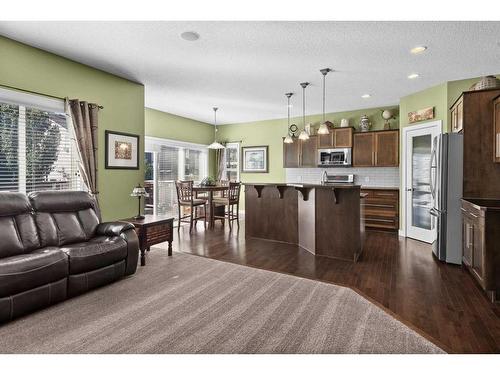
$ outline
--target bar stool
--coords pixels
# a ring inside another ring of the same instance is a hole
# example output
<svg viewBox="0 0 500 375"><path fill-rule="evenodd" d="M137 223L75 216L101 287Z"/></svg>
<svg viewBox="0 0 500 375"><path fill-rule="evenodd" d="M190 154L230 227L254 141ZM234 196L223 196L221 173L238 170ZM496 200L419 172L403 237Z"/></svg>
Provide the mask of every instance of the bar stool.
<svg viewBox="0 0 500 375"><path fill-rule="evenodd" d="M214 197L212 203L212 209L214 209L214 213L216 207L224 206L224 216L215 216L214 214L214 219L219 219L228 220L229 224L230 230L232 230L232 221L236 220L239 229L239 199L240 195L241 183L237 182L229 182L229 187L223 196L219 197ZM236 206L236 213L233 211ZM227 206L227 212L225 211Z"/></svg>
<svg viewBox="0 0 500 375"><path fill-rule="evenodd" d="M190 234L192 231L194 221L195 226L199 219L203 219L205 230L207 225L207 206L206 208L207 201L206 199L198 198L194 198L193 185L193 181L176 181L176 186L178 202L178 231L180 231L180 226L182 222L189 223L190 227ZM189 215L181 216L181 207L189 207L190 209ZM198 214L198 208L203 208L203 215Z"/></svg>

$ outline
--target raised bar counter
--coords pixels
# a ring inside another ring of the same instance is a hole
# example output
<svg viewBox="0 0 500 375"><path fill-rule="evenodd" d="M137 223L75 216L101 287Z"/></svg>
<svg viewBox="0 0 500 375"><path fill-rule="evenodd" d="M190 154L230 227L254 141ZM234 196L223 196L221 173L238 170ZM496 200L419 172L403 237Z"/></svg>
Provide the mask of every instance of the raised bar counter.
<svg viewBox="0 0 500 375"><path fill-rule="evenodd" d="M360 193L360 185L350 184L298 184L276 183L245 183L245 210L246 236L287 243L296 244L315 255L352 261L357 261L362 251L364 232L364 223L361 216Z"/></svg>

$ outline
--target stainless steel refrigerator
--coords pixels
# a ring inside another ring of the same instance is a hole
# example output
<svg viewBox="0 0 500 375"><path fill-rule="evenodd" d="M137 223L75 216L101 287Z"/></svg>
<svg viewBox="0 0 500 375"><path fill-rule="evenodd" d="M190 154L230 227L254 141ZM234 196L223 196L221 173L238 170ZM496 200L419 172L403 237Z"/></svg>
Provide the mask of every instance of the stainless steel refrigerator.
<svg viewBox="0 0 500 375"><path fill-rule="evenodd" d="M459 133L446 133L439 135L433 139L430 171L431 193L433 201L433 206L430 211L437 229L437 235L435 240L432 245L433 252L439 260L455 264L461 264L462 260L462 231L461 206L463 179L463 135Z"/></svg>

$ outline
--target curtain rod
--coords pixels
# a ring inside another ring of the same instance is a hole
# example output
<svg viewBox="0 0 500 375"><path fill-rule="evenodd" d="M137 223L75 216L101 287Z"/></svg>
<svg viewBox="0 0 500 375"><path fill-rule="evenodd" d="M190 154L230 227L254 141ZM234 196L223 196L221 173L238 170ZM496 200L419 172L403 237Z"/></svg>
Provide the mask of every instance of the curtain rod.
<svg viewBox="0 0 500 375"><path fill-rule="evenodd" d="M0 86L6 88L23 92L39 95L52 98L61 100L65 100L67 98L64 98L56 96L38 92L32 91L11 86L2 84L0 84ZM99 110L100 109L103 109L104 107L100 105L98 105Z"/></svg>

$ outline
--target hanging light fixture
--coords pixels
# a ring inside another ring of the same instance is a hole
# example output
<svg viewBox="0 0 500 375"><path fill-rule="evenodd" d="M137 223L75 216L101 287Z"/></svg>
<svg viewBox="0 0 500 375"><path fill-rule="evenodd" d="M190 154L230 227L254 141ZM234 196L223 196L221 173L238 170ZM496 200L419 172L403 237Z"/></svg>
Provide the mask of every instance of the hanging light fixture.
<svg viewBox="0 0 500 375"><path fill-rule="evenodd" d="M214 115L214 126L215 130L214 131L214 142L209 145L208 148L211 149L224 149L225 147L216 140L217 138L217 120L216 113L218 109L217 107L213 107Z"/></svg>
<svg viewBox="0 0 500 375"><path fill-rule="evenodd" d="M305 119L306 118L305 113L305 91L306 87L310 84L308 82L299 83L303 90L303 124L304 128L300 133L298 138L303 141L304 141L309 139L309 135L306 131L305 128L306 124Z"/></svg>
<svg viewBox="0 0 500 375"><path fill-rule="evenodd" d="M318 130L318 134L325 135L330 133L330 128L334 127L333 126L333 123L325 120L325 112L326 90L326 75L331 71L333 71L329 68L325 68L320 70L323 76L323 120Z"/></svg>
<svg viewBox="0 0 500 375"><path fill-rule="evenodd" d="M292 130L292 126L290 123L290 107L291 109L290 99L293 94L294 93L286 93L285 95L287 98L287 106L288 118L287 127L288 125L287 135L284 139L284 143L290 144L293 143L294 134L293 134ZM296 127L294 124L293 127L294 125L296 129Z"/></svg>

